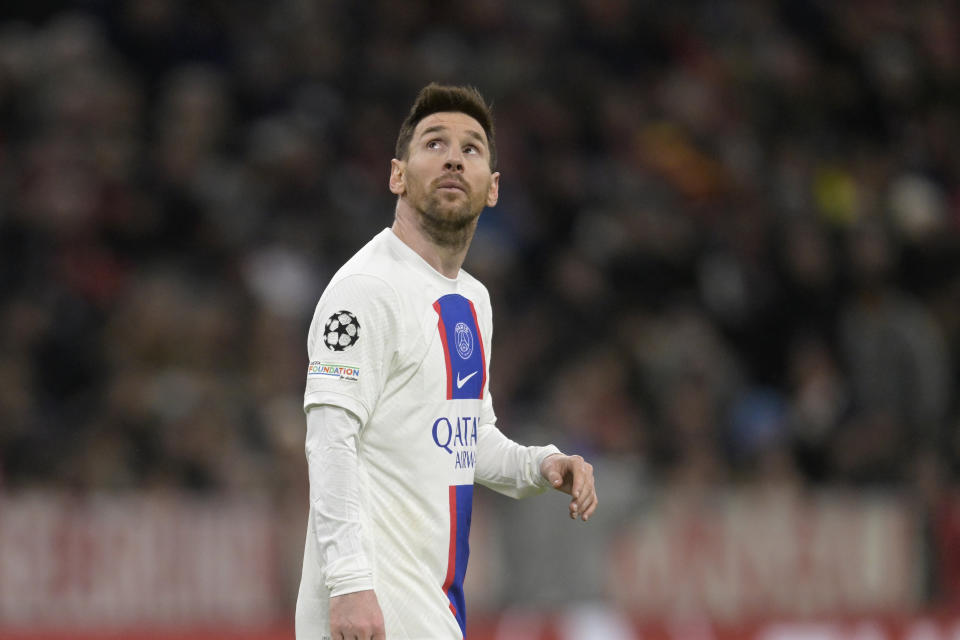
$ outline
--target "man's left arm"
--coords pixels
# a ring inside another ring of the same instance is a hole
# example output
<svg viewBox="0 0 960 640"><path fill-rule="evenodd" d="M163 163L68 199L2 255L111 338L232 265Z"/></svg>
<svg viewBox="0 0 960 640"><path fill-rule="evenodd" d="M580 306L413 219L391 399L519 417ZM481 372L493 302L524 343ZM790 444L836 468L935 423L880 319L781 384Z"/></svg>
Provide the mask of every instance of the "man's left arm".
<svg viewBox="0 0 960 640"><path fill-rule="evenodd" d="M555 445L539 446L523 446L506 437L497 427L492 397L490 393L488 368L487 383L482 396L481 426L478 430L477 459L474 481L515 499L542 493L551 487L572 496L569 506L571 518L581 517L586 522L598 506L593 467L580 456L566 456ZM493 328L489 294L484 290L479 309L486 344L492 344Z"/></svg>
<svg viewBox="0 0 960 640"><path fill-rule="evenodd" d="M570 514L572 518L581 517L585 522L597 508L598 503L592 466L580 456L567 456L553 445L541 446L523 446L509 439L495 425L487 424L479 428L477 451L476 482L510 497L521 498L541 493L550 487L571 495Z"/></svg>

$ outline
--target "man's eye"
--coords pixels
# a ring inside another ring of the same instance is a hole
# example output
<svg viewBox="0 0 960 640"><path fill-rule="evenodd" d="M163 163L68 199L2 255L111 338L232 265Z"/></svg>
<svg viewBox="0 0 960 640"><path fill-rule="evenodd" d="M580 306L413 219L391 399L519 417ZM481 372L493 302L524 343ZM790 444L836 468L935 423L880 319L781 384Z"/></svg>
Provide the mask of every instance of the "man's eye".
<svg viewBox="0 0 960 640"><path fill-rule="evenodd" d="M467 153L474 154L479 153L479 151L476 147L472 145L469 145L464 148L464 152Z"/></svg>
<svg viewBox="0 0 960 640"><path fill-rule="evenodd" d="M432 150L440 148L441 144L439 140L432 140L427 143L427 148Z"/></svg>

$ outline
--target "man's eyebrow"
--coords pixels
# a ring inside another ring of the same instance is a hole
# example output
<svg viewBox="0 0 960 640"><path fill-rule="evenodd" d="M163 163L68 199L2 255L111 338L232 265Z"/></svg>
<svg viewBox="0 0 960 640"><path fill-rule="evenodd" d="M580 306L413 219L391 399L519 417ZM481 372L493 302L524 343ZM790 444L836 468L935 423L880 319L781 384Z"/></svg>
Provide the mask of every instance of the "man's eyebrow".
<svg viewBox="0 0 960 640"><path fill-rule="evenodd" d="M467 130L467 134L481 143L481 144L486 145L486 141L484 137L480 135L481 134L474 130Z"/></svg>
<svg viewBox="0 0 960 640"><path fill-rule="evenodd" d="M443 125L434 125L427 128L421 132L420 137L424 137L432 133L436 133L445 132L448 128ZM486 140L480 133L471 129L466 131L468 136L475 139L485 146L486 144Z"/></svg>

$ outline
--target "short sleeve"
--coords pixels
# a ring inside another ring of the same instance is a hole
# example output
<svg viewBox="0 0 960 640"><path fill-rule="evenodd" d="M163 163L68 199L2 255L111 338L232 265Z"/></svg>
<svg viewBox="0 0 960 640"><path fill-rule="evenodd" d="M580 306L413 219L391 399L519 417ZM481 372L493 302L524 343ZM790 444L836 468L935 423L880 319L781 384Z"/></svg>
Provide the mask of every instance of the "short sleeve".
<svg viewBox="0 0 960 640"><path fill-rule="evenodd" d="M308 364L303 408L318 404L327 404L344 408L358 416L365 425L380 396L391 367L395 361L399 331L398 298L392 287L382 280L373 276L354 274L337 281L325 291L316 308L308 335Z"/></svg>

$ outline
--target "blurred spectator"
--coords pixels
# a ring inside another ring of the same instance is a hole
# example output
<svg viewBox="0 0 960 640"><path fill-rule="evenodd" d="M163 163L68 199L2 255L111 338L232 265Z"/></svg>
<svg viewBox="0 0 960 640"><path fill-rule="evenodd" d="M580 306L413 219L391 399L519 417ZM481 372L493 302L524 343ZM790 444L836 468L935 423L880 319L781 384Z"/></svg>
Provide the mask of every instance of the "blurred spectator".
<svg viewBox="0 0 960 640"><path fill-rule="evenodd" d="M849 236L849 252L853 289L842 310L840 329L840 348L849 372L854 413L853 419L837 444L836 455L844 475L863 480L902 480L908 456L919 448L936 447L946 426L950 392L953 387L946 347L942 334L928 311L911 296L898 289L892 279L896 266L895 250L884 228L875 223L864 222L852 229Z"/></svg>

